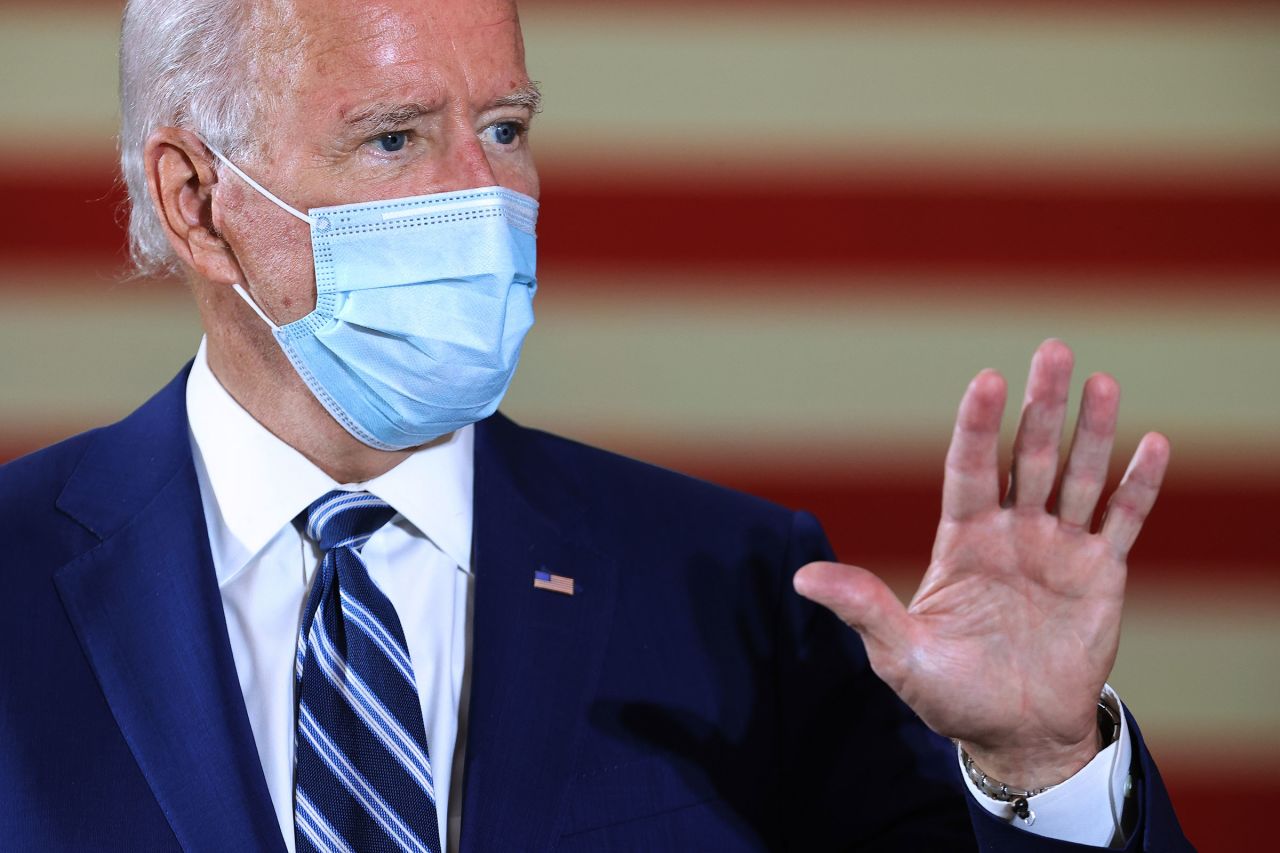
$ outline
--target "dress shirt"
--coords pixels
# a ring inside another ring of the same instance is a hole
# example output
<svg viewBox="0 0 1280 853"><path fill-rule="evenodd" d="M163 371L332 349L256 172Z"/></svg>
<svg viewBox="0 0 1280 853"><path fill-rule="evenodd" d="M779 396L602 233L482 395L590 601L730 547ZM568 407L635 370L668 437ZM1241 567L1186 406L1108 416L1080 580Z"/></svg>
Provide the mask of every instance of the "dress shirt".
<svg viewBox="0 0 1280 853"><path fill-rule="evenodd" d="M209 370L203 341L187 381L187 404L192 447L212 553L239 682L272 801L287 848L294 852L293 780L295 715L294 664L297 635L309 588L322 557L315 543L306 538L293 520L315 500L335 488L370 492L390 504L398 513L365 544L362 556L373 580L393 604L401 622L418 686L436 792L440 837L450 850L456 850L460 819L462 749L455 746L465 710L464 673L467 666L473 496L473 428L460 430L447 442L418 451L390 471L365 483L341 485L254 420L226 391Z"/></svg>
<svg viewBox="0 0 1280 853"><path fill-rule="evenodd" d="M320 561L320 551L292 521L315 500L335 488L371 492L388 503L399 513L370 539L361 553L373 580L395 606L404 632L419 689L437 795L441 837L456 852L460 828L461 774L466 710L464 677L468 663L474 458L472 426L460 430L448 441L416 452L390 471L363 484L339 484L252 418L225 390L211 372L202 341L187 382L187 404L193 452L213 558L239 681L275 811L288 849L293 853L294 664L297 634L309 587ZM1030 827L1014 817L1010 805L986 797L962 772L971 793L990 813L1043 836L1103 847L1117 839L1129 775L1130 740L1123 714L1120 738L1067 781L1030 800L1036 819Z"/></svg>

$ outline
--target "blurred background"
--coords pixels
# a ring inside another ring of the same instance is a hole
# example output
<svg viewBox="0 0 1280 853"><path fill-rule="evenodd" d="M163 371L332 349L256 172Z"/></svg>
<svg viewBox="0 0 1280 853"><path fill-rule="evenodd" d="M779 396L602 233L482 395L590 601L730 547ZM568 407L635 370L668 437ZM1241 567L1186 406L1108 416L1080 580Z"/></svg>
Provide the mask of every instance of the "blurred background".
<svg viewBox="0 0 1280 853"><path fill-rule="evenodd" d="M1124 638L1113 682L1144 727L1188 833L1204 852L1275 848L1268 821L1280 808L1280 3L1218 0L985 0L733 0L526 0L522 5L530 70L547 97L533 134L543 176L539 319L505 410L519 420L746 489L819 514L843 559L883 572L908 597L928 559L950 422L965 382L983 366L1003 369L1019 399L1029 353L1046 336L1064 337L1077 350L1079 379L1105 368L1123 383L1122 451L1149 428L1166 431L1176 450L1167 489L1132 559ZM198 345L197 318L180 283L126 281L119 190L115 187L116 53L120 0L4 0L0 5L0 458L10 458L129 412L177 371Z"/></svg>

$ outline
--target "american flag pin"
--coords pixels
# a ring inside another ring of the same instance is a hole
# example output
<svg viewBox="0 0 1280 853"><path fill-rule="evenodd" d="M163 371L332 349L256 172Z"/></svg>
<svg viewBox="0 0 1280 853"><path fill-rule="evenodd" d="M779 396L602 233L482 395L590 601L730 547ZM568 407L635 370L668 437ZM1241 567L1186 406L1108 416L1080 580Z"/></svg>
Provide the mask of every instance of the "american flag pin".
<svg viewBox="0 0 1280 853"><path fill-rule="evenodd" d="M553 574L540 570L534 572L533 588L556 592L570 596L574 595L575 587L574 578Z"/></svg>

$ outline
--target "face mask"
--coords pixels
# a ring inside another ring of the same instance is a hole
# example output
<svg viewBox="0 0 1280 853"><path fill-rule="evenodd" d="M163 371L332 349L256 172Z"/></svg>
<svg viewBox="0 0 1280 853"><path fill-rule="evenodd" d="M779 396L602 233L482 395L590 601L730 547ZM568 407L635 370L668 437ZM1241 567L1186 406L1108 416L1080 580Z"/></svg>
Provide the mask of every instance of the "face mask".
<svg viewBox="0 0 1280 853"><path fill-rule="evenodd" d="M317 291L316 307L310 314L282 327L273 323L238 283L234 289L272 329L276 340L314 396L349 433L367 445L384 451L416 447L493 414L511 382L525 337L533 322L532 299L536 289L535 254L536 200L499 186L376 202L316 208L305 215L274 196L212 147L210 151L264 197L310 225Z"/></svg>

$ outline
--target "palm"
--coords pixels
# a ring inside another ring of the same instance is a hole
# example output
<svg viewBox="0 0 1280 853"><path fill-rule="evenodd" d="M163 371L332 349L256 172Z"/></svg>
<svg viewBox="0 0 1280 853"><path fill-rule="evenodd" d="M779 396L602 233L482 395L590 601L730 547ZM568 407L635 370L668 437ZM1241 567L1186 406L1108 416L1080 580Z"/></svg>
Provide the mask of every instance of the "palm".
<svg viewBox="0 0 1280 853"><path fill-rule="evenodd" d="M1114 438L1118 393L1114 380L1099 374L1086 383L1080 419L1053 512L1045 509L1055 485L1072 355L1059 341L1042 344L1033 362L1008 492L1001 501L996 450L1005 393L1003 379L990 370L978 375L962 401L946 469L942 515L929 569L906 609L874 574L851 566L812 564L797 574L797 589L831 609L862 634L873 668L933 730L989 753L1011 756L1023 764L1040 760L1046 774L1073 772L1095 738L1094 705L1116 656L1125 574L1125 558L1155 497L1168 457L1167 441L1155 433L1144 438L1098 532L1090 532Z"/></svg>
<svg viewBox="0 0 1280 853"><path fill-rule="evenodd" d="M1002 508L974 519L941 522L933 563L907 611L913 622L913 641L921 654L907 659L908 666L899 667L887 660L882 675L935 731L984 743L1027 720L1034 720L1044 731L1030 734L1079 739L1089 732L1093 705L1115 658L1123 584L1123 564L1090 534L1061 530L1052 516ZM1082 697L1075 707L1060 706L1055 698L1038 695L1044 685L1066 695ZM1086 730L1072 730L1083 718ZM968 701L955 703L957 693Z"/></svg>

